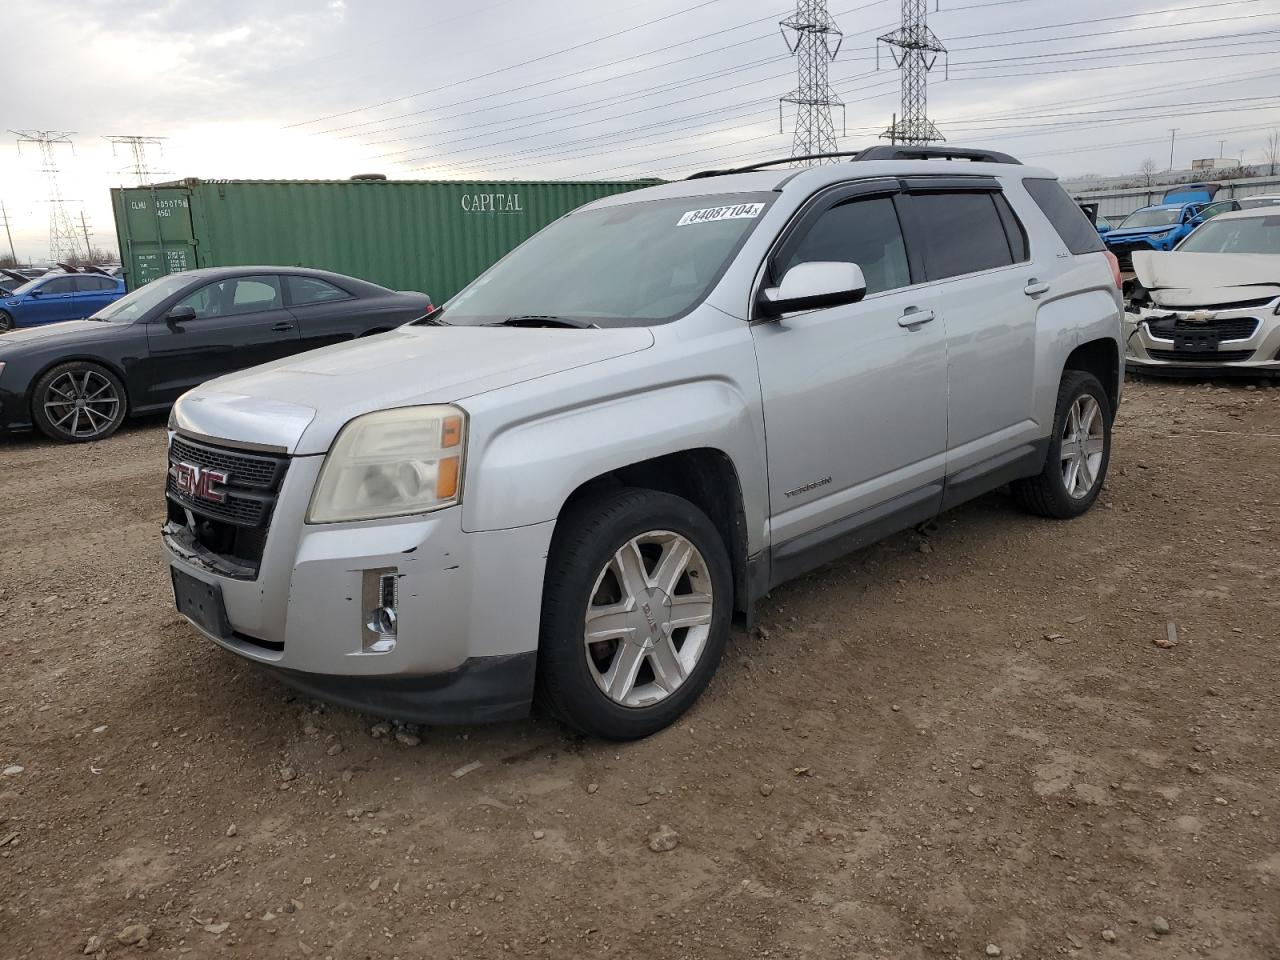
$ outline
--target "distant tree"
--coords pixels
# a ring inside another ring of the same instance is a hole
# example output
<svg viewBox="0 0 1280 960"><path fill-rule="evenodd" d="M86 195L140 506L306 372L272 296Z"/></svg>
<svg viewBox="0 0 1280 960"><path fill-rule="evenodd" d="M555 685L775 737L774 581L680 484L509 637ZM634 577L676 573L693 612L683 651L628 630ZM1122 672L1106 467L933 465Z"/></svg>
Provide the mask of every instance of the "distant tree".
<svg viewBox="0 0 1280 960"><path fill-rule="evenodd" d="M88 256L77 253L66 258L62 261L72 266L81 267L89 265L101 265L114 263L118 262L118 256L113 252L101 248L93 247Z"/></svg>
<svg viewBox="0 0 1280 960"><path fill-rule="evenodd" d="M19 261L13 256L9 254L0 255L0 268L12 269L19 266Z"/></svg>
<svg viewBox="0 0 1280 960"><path fill-rule="evenodd" d="M1142 163L1138 172L1144 177L1145 185L1149 188L1152 184L1154 177L1158 170L1158 166L1153 158L1147 157Z"/></svg>
<svg viewBox="0 0 1280 960"><path fill-rule="evenodd" d="M1280 166L1280 130L1273 130L1269 135L1264 152L1265 160L1269 167L1269 176L1275 176L1277 172L1277 166Z"/></svg>

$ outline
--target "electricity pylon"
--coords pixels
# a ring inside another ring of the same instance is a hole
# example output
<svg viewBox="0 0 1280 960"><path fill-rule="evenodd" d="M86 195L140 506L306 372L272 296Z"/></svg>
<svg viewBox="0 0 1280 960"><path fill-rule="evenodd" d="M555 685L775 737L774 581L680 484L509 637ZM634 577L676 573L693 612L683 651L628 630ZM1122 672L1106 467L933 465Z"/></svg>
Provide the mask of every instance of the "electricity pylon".
<svg viewBox="0 0 1280 960"><path fill-rule="evenodd" d="M945 139L927 115L927 78L939 55L946 55L946 47L927 25L927 0L902 0L901 24L897 29L878 38L878 43L883 42L891 47L891 54L901 73L901 109L899 115L881 137L894 143L921 144Z"/></svg>
<svg viewBox="0 0 1280 960"><path fill-rule="evenodd" d="M36 144L40 149L42 168L48 187L48 201L50 205L49 232L49 254L51 260L58 261L77 257L79 253L79 239L77 230L66 210L58 179L58 169L55 147L62 145L72 147L71 132L59 131L25 130L21 131L13 130L20 151L24 143Z"/></svg>
<svg viewBox="0 0 1280 960"><path fill-rule="evenodd" d="M829 84L829 65L839 51L843 36L828 12L826 0L798 0L794 14L780 23L784 39L790 52L797 58L798 84L796 90L780 99L780 130L782 125L782 105L789 103L796 106L796 121L792 157L835 152L837 148L831 109L838 106L842 111L842 132L844 103L832 90ZM794 32L794 42L787 34L788 29ZM802 161L807 165L826 161Z"/></svg>

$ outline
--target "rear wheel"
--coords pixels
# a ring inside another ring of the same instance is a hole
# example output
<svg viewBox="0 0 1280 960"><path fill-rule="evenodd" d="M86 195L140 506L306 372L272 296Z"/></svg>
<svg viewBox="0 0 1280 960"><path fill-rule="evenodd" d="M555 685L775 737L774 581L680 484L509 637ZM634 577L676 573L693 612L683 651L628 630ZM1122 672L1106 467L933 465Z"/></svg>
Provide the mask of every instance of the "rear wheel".
<svg viewBox="0 0 1280 960"><path fill-rule="evenodd" d="M1104 481L1110 457L1112 415L1109 399L1100 381L1089 372L1067 370L1060 385L1053 432L1045 465L1039 476L1014 482L1013 493L1026 509L1043 516L1062 519L1074 518L1086 512L1098 497Z"/></svg>
<svg viewBox="0 0 1280 960"><path fill-rule="evenodd" d="M0 310L0 334L13 329L16 325L11 314L4 310Z"/></svg>
<svg viewBox="0 0 1280 960"><path fill-rule="evenodd" d="M590 735L619 741L646 737L671 724L693 704L712 677L728 639L733 587L729 557L717 529L697 507L682 498L654 491L623 489L572 506L558 525L547 567L539 653L539 699L564 721Z"/></svg>
<svg viewBox="0 0 1280 960"><path fill-rule="evenodd" d="M127 411L127 400L123 385L115 375L105 368L90 362L77 361L59 365L42 376L37 383L32 397L33 417L38 428L50 438L64 442L87 442L103 439L115 432L123 421Z"/></svg>

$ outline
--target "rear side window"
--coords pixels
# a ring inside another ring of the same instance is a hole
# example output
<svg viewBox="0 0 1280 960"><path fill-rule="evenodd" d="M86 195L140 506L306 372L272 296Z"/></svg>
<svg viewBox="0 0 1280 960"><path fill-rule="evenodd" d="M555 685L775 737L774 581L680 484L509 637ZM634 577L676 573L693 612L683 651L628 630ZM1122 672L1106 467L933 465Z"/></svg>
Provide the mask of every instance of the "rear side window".
<svg viewBox="0 0 1280 960"><path fill-rule="evenodd" d="M115 282L104 277L96 276L77 276L75 279L77 292L99 292L107 290L114 290L116 286Z"/></svg>
<svg viewBox="0 0 1280 960"><path fill-rule="evenodd" d="M314 278L292 275L287 275L285 279L289 292L291 305L299 306L341 300L351 299L351 294L328 282Z"/></svg>
<svg viewBox="0 0 1280 960"><path fill-rule="evenodd" d="M912 201L926 240L926 268L930 280L938 280L1012 265L1015 260L1001 215L991 191L977 192L946 192L913 194Z"/></svg>
<svg viewBox="0 0 1280 960"><path fill-rule="evenodd" d="M1057 232L1071 253L1077 255L1103 251L1105 248L1097 231L1079 207L1070 197L1058 181L1047 179L1025 179L1022 184Z"/></svg>

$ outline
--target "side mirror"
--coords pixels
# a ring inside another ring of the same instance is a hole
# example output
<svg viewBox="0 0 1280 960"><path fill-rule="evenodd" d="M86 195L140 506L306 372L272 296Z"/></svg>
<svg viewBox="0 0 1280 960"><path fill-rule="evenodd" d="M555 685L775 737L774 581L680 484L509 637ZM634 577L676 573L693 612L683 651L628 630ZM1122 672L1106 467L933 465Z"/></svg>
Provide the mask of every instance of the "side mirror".
<svg viewBox="0 0 1280 960"><path fill-rule="evenodd" d="M798 264L787 271L778 287L763 290L758 304L760 312L765 317L776 318L786 313L824 308L855 303L866 295L866 282L861 268L856 263L844 262L822 261Z"/></svg>
<svg viewBox="0 0 1280 960"><path fill-rule="evenodd" d="M195 309L188 305L180 305L171 309L165 318L166 322L173 323L180 323L197 319L197 315Z"/></svg>
<svg viewBox="0 0 1280 960"><path fill-rule="evenodd" d="M38 298L43 296L43 288L36 288L28 292L28 296L34 298Z"/></svg>
<svg viewBox="0 0 1280 960"><path fill-rule="evenodd" d="M1191 218L1190 223L1193 226L1197 226L1205 222L1205 217L1198 215Z"/></svg>

